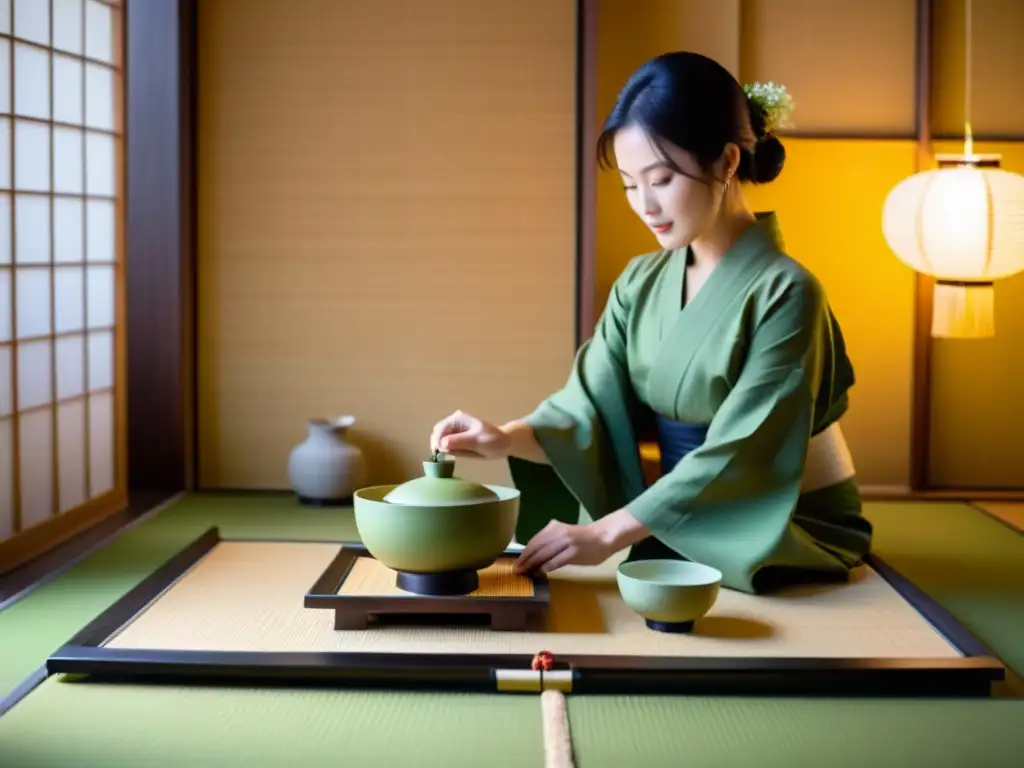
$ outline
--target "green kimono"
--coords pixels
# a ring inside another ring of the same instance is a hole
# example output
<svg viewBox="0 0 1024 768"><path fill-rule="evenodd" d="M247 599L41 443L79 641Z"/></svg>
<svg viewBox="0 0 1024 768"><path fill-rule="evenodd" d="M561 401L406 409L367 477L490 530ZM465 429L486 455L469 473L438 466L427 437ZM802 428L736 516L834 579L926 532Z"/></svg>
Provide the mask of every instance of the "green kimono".
<svg viewBox="0 0 1024 768"><path fill-rule="evenodd" d="M848 407L847 393L855 380L840 331L817 279L785 253L774 214L763 214L736 242L689 304L683 305L687 248L648 254L632 259L613 287L593 337L579 350L567 384L526 417L549 461L549 466L510 458L512 480L522 493L516 540L525 543L552 519L577 524L582 506L593 520L624 507L653 533L630 550L629 558L678 557L708 564L723 572L723 586L757 593L791 581L844 579L870 548L872 528L863 516L856 483L851 477L810 492L801 492L809 439L837 421ZM705 439L647 488L638 446L657 418L706 426Z"/></svg>

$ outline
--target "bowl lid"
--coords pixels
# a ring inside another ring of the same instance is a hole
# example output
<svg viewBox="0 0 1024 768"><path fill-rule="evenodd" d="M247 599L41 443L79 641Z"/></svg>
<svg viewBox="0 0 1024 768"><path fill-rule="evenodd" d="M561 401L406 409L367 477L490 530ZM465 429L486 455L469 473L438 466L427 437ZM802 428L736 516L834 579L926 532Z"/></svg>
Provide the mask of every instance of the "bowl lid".
<svg viewBox="0 0 1024 768"><path fill-rule="evenodd" d="M499 497L496 492L482 484L460 478L453 477L455 461L439 453L429 460L423 462L424 476L412 480L397 486L382 498L387 503L416 506L456 506L487 503L498 501Z"/></svg>

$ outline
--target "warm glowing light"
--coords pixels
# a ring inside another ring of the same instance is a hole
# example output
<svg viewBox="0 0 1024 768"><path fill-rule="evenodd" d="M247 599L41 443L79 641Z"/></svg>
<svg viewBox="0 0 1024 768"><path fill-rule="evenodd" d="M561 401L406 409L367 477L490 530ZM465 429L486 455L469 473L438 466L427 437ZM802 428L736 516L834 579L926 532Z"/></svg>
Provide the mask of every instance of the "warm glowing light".
<svg viewBox="0 0 1024 768"><path fill-rule="evenodd" d="M939 157L939 168L918 173L900 182L888 195L883 210L883 233L890 247L898 258L914 270L933 276L938 282L933 318L933 335L959 337L991 336L994 332L992 282L1024 270L1024 177L998 168L998 156Z"/></svg>

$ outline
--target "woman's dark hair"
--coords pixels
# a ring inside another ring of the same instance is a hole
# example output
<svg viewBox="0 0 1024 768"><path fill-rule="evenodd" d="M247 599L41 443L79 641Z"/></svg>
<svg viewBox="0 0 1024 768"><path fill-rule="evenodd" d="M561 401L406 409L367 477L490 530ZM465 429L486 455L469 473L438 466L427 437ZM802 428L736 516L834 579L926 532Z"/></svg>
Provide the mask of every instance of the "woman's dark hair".
<svg viewBox="0 0 1024 768"><path fill-rule="evenodd" d="M737 176L742 182L765 183L774 180L782 170L786 152L778 138L765 130L765 115L755 101L749 99L738 81L722 66L710 58L691 52L672 52L651 59L632 75L622 90L598 140L598 158L603 167L611 166L609 157L614 136L620 130L632 125L639 126L647 133L664 160L676 171L689 176L671 160L657 142L660 137L691 153L705 174L721 156L727 143L734 143L741 149Z"/></svg>

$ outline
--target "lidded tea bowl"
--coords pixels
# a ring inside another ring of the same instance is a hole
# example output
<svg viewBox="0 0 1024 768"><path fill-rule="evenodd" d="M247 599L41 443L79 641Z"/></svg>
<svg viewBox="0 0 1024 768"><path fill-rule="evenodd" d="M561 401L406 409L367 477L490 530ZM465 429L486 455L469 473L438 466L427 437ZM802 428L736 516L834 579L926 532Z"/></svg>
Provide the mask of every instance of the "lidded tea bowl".
<svg viewBox="0 0 1024 768"><path fill-rule="evenodd" d="M443 454L438 454L437 458L422 462L424 475L397 486L383 497L385 502L396 504L422 506L452 506L489 503L499 501L499 495L485 485L454 476L455 460L445 458Z"/></svg>
<svg viewBox="0 0 1024 768"><path fill-rule="evenodd" d="M399 584L419 584L414 591L432 594L464 594L475 589L478 571L489 566L506 551L513 538L518 517L520 494L518 489L478 483L454 476L455 461L436 454L431 460L423 462L424 475L399 485L381 485L358 490L354 496L355 521L362 543L373 557L399 574ZM431 577L413 579L409 576Z"/></svg>

